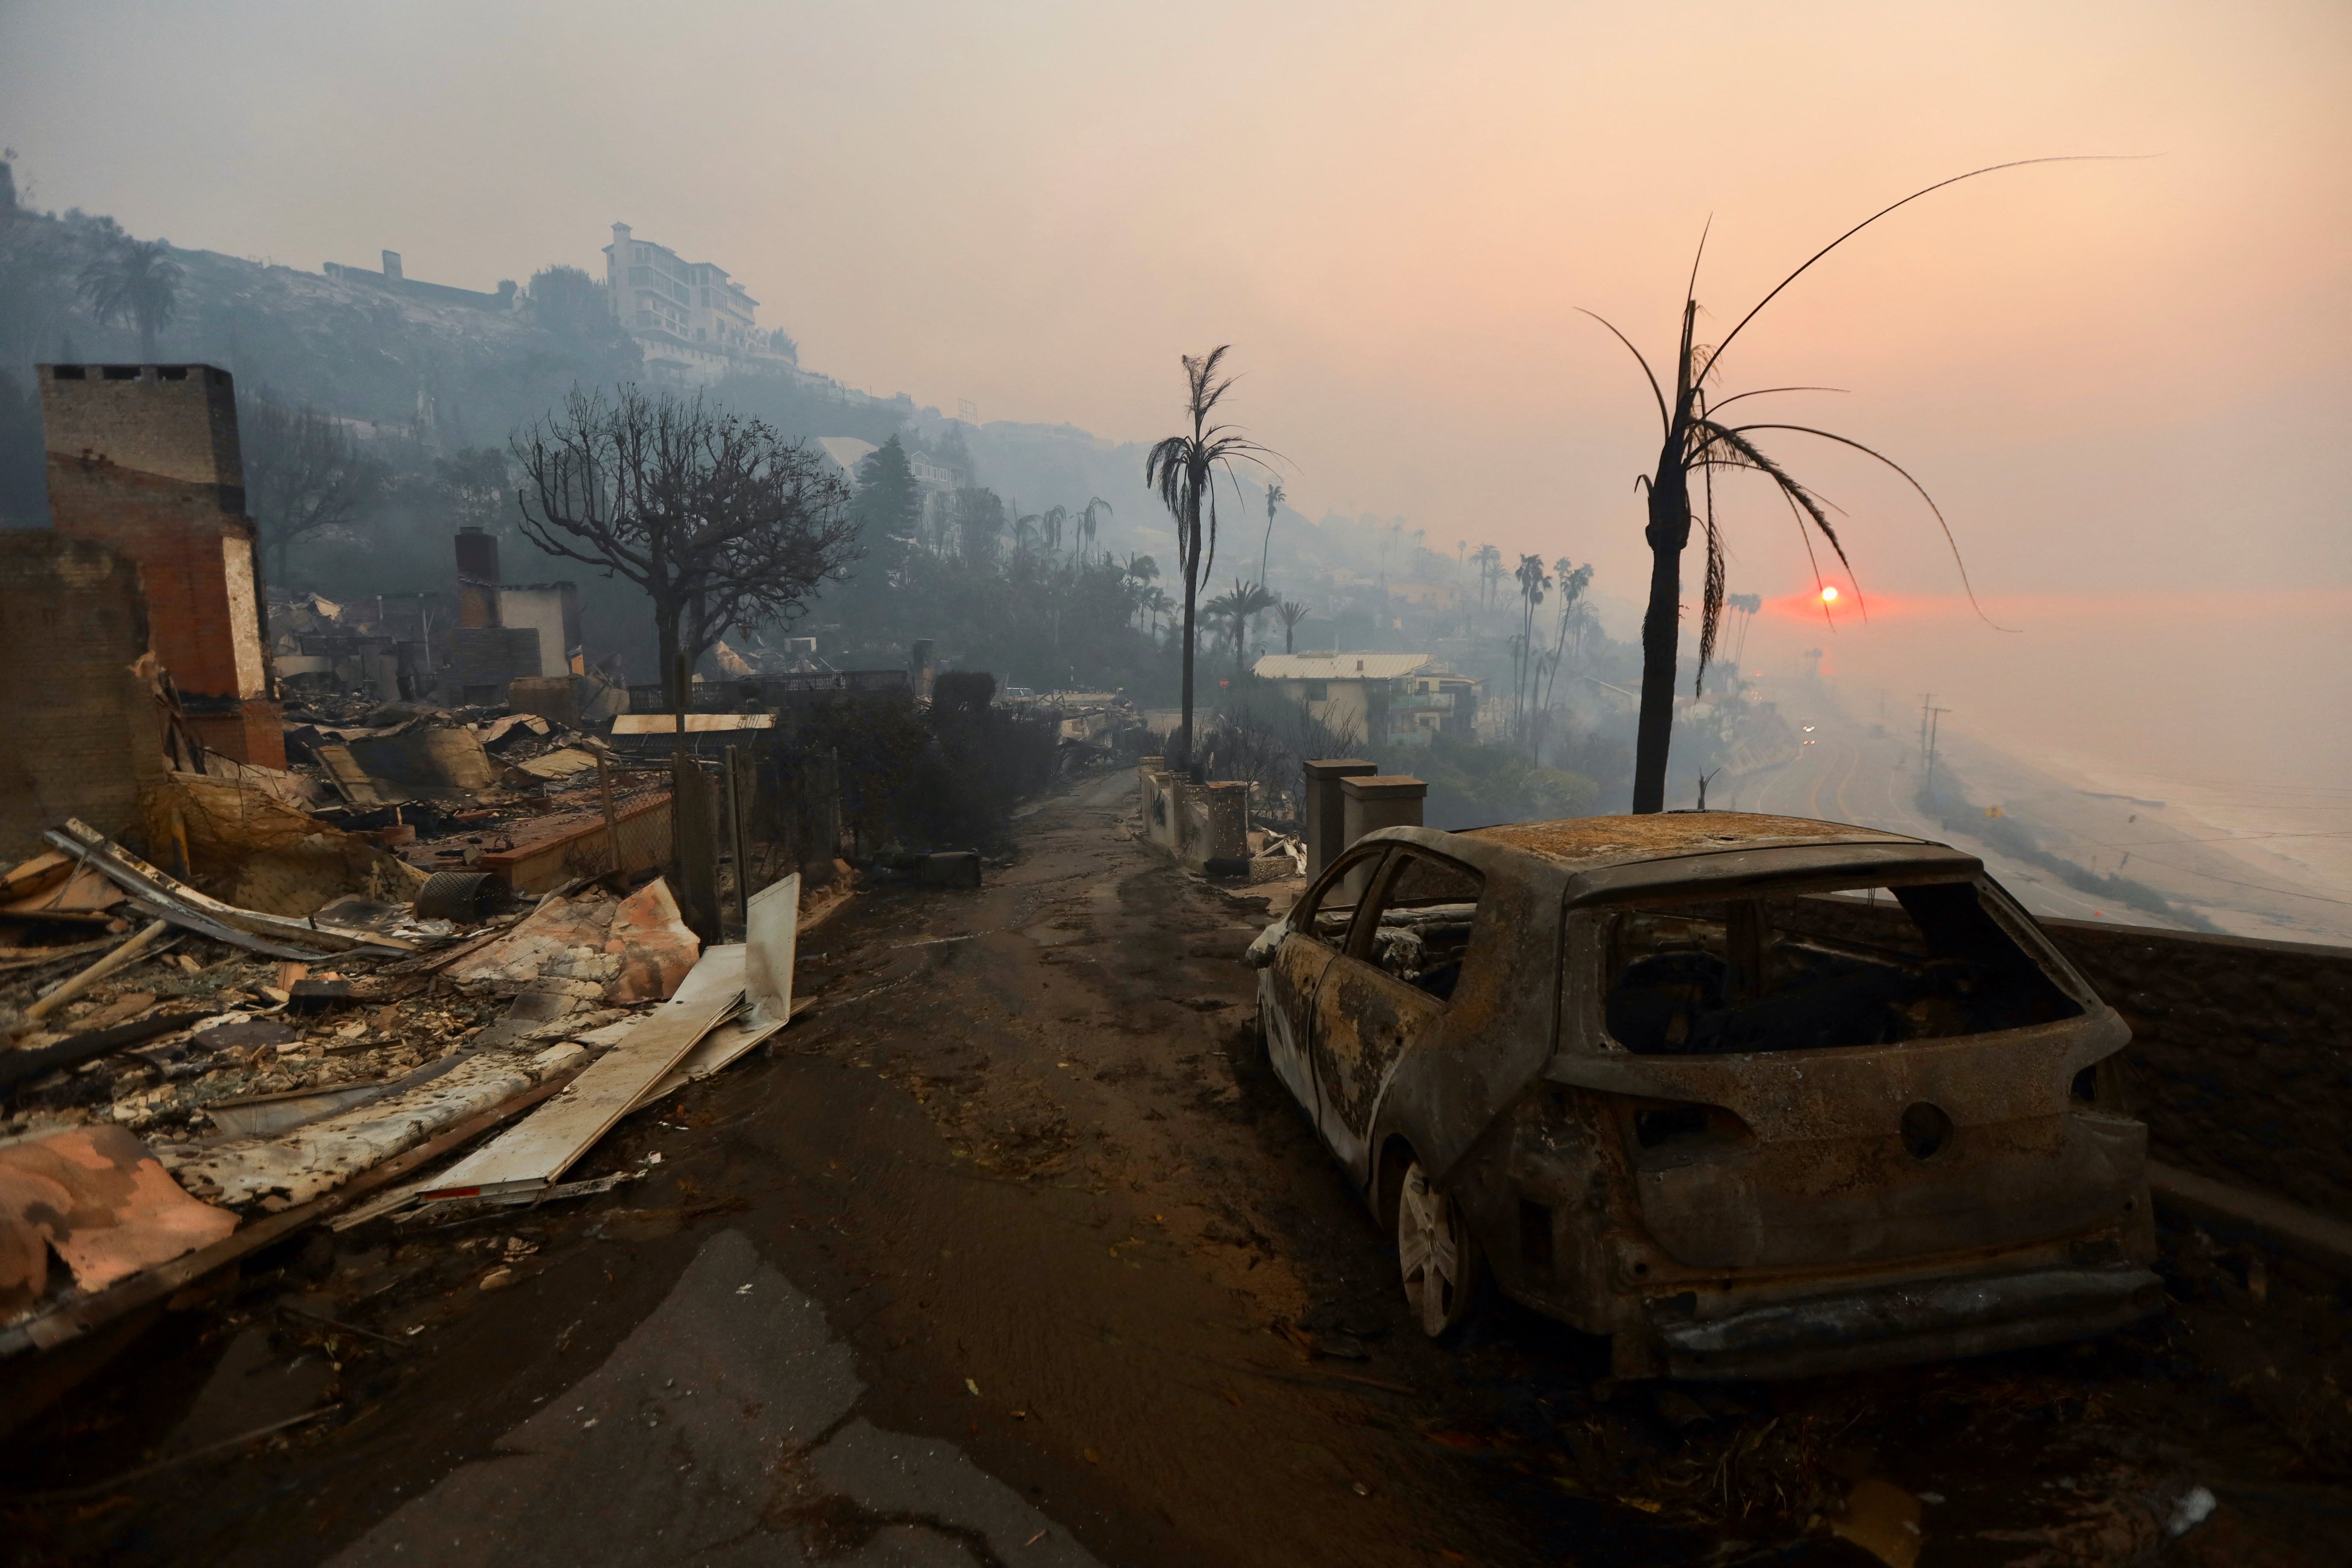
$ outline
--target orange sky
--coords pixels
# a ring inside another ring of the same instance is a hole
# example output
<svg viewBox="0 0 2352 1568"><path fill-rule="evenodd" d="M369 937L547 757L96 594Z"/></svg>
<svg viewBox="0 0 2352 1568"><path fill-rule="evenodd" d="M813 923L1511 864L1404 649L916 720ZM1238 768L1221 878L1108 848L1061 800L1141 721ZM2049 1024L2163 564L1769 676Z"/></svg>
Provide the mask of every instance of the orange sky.
<svg viewBox="0 0 2352 1568"><path fill-rule="evenodd" d="M2079 596L2352 587L2337 431L2352 374L2352 11L2339 4L1452 5L1358 3L1152 6L995 0L992 5L0 5L0 131L42 203L113 212L136 232L310 267L401 248L410 275L480 288L557 260L593 267L611 220L739 273L818 370L921 402L1147 439L1173 425L1178 354L1230 340L1245 374L1233 412L1291 460L1286 481L1301 508L1402 515L1430 536L1597 560L1602 595L1632 602L1643 572L1633 479L1655 455L1654 415L1631 359L1574 308L1606 313L1655 357L1668 354L1681 283L1702 225L1715 225L1698 293L1717 332L1813 247L1904 191L1978 164L2055 153L2151 153L2142 161L2021 169L1942 193L1863 236L1778 301L1726 359L1730 387L1814 382L1850 389L1781 405L1890 452L1937 494L1983 594L2026 596L2023 637L2064 639ZM1954 592L1951 562L1925 511L1852 456L1785 436L1772 448L1839 503L1864 589L1895 598ZM2011 680L2000 634L1930 616L1842 632L1846 657L1939 668L1955 686ZM1727 496L1736 589L1780 595L1809 588L1788 515L1738 482ZM2308 666L2274 671L2264 700L2336 711L2336 740L2269 718L2258 739L2282 766L2327 773L2351 764L2337 676ZM2228 655L2227 636L2168 641L2125 613L2100 617L2123 669ZM2333 649L2342 603L2279 600L2296 646ZM2118 688L2129 731L2164 721ZM2081 697L2032 710L2063 727Z"/></svg>

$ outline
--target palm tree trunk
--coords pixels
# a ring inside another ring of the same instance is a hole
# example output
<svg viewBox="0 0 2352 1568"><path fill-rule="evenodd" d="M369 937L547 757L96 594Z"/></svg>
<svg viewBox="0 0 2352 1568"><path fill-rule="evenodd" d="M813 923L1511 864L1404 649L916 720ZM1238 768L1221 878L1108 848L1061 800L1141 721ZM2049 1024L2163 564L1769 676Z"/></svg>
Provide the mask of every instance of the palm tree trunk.
<svg viewBox="0 0 2352 1568"><path fill-rule="evenodd" d="M1189 767L1194 709L1194 648L1197 587L1201 563L1199 492L1196 487L1187 498L1185 530L1190 541L1186 553L1181 658L1181 720L1171 764L1176 767Z"/></svg>
<svg viewBox="0 0 2352 1568"><path fill-rule="evenodd" d="M1678 637L1679 598L1679 559L1690 531L1686 477L1677 458L1679 439L1670 439L1649 492L1649 518L1644 535L1653 552L1653 573L1642 634L1643 663L1638 722L1633 812L1639 814L1663 812L1671 730Z"/></svg>

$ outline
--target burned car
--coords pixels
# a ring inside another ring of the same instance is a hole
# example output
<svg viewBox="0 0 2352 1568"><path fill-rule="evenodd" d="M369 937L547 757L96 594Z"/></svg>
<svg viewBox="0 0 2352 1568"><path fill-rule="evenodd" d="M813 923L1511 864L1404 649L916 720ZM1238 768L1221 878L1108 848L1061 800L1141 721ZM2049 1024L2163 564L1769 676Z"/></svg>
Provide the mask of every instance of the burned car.
<svg viewBox="0 0 2352 1568"><path fill-rule="evenodd" d="M2158 1310L2142 1125L2126 1112L2118 1057L2129 1031L1973 857L1931 842L1825 822L1717 812L1572 819L1454 832L1394 826L1356 841L1252 947L1267 1058L1397 1244L1408 1299L1433 1336L1462 1321L1482 1277L1518 1301L1612 1342L1617 1374L1767 1378L1963 1355L2100 1334Z"/></svg>

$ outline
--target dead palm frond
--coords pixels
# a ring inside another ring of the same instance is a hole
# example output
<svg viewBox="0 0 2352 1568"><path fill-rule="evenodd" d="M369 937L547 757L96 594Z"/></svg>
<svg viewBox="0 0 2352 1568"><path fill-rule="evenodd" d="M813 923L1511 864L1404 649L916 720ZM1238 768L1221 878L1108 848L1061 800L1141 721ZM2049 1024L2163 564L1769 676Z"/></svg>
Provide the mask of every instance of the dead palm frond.
<svg viewBox="0 0 2352 1568"><path fill-rule="evenodd" d="M1115 510L1111 503L1098 497L1090 496L1079 514L1076 528L1078 550L1082 563L1096 546L1098 526L1097 511L1111 515Z"/></svg>
<svg viewBox="0 0 2352 1568"><path fill-rule="evenodd" d="M1863 443L1814 426L1780 422L1730 423L1718 416L1723 409L1745 397L1831 388L1771 386L1710 400L1709 384L1718 384L1722 357L1749 321L1814 264L1877 220L1944 186L2000 170L2080 158L2022 159L1982 168L1928 185L1874 213L1818 250L1767 293L1713 346L1695 342L1698 258L1695 258L1682 316L1671 402L1655 372L1625 333L1594 312L1585 310L1633 354L1650 385L1661 417L1663 442L1656 470L1636 481L1647 493L1646 539L1654 553L1651 591L1643 627L1643 674L1633 803L1635 812L1661 811L1671 722L1680 593L1679 558L1696 521L1703 531L1706 562L1696 695L1715 656L1725 598L1725 557L1714 501L1713 479L1718 468L1763 474L1794 515L1811 559L1816 534L1853 577L1844 543L1829 515L1835 509L1759 447L1753 437L1763 431L1804 434L1860 451L1899 475L1925 501L1944 534L1972 605L1976 599L1952 529L1926 488L1903 466Z"/></svg>

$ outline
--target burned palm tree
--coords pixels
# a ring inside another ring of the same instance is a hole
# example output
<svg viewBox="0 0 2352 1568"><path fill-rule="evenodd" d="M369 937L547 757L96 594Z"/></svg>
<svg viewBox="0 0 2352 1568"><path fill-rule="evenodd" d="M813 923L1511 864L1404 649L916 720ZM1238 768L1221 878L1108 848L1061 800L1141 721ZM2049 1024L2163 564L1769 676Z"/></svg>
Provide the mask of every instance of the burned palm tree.
<svg viewBox="0 0 2352 1568"><path fill-rule="evenodd" d="M1076 525L1076 542L1079 557L1083 563L1096 545L1098 528L1097 513L1112 514L1115 510L1111 503L1097 497L1090 497L1079 514Z"/></svg>
<svg viewBox="0 0 2352 1568"><path fill-rule="evenodd" d="M1261 572L1258 582L1263 584L1266 578L1270 550L1271 534L1280 504L1286 499L1286 492L1279 480L1270 480L1266 488L1265 500L1267 518L1267 527L1262 549Z"/></svg>
<svg viewBox="0 0 2352 1568"><path fill-rule="evenodd" d="M1161 439L1147 454L1146 485L1156 487L1177 528L1179 566L1183 579L1180 726L1169 743L1171 765L1188 765L1192 734L1197 600L1199 585L1213 558L1217 521L1213 487L1214 472L1222 467L1231 479L1235 460L1257 461L1267 449L1213 418L1218 405L1234 382L1218 376L1218 367L1231 346L1223 344L1205 356L1181 356L1188 384L1186 413L1191 427L1187 433Z"/></svg>
<svg viewBox="0 0 2352 1568"><path fill-rule="evenodd" d="M1851 566L1823 500L1755 444L1757 433L1775 431L1811 435L1864 453L1898 473L1927 503L1944 532L1967 588L1968 577L1948 525L1922 485L1893 460L1857 441L1813 426L1775 422L1726 423L1717 416L1723 408L1743 397L1830 388L1770 386L1710 401L1707 383L1717 380L1722 356L1749 321L1809 268L1873 222L1939 188L1996 170L2073 159L2022 159L1940 181L1876 212L1825 246L1775 286L1713 347L1695 342L1696 259L1685 293L1671 403L1645 358L1613 324L1586 310L1632 352L1650 382L1661 417L1664 439L1655 472L1636 481L1646 488L1646 540L1653 552L1653 571L1642 636L1643 659L1633 805L1637 814L1663 811L1677 650L1681 556L1695 521L1704 528L1706 558L1696 694L1713 655L1725 599L1724 560L1714 505L1713 480L1717 469L1748 469L1766 475L1795 516L1811 557L1816 532L1851 573Z"/></svg>

